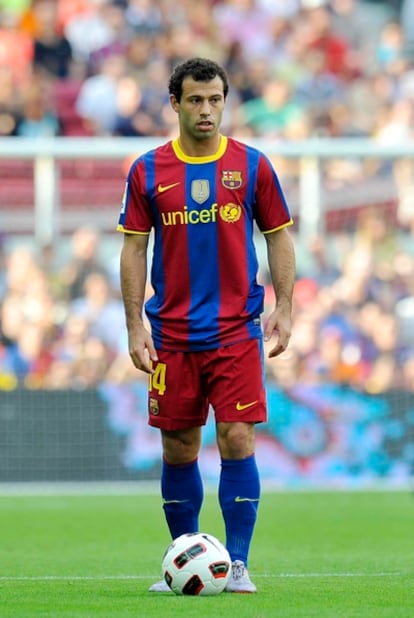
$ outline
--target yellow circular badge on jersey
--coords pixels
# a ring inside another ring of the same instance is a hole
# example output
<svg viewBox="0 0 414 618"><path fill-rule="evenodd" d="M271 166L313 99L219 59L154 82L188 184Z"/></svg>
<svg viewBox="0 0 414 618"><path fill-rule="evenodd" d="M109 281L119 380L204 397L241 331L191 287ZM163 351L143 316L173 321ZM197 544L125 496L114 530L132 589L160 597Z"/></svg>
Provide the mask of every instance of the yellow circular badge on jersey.
<svg viewBox="0 0 414 618"><path fill-rule="evenodd" d="M240 206L232 203L228 203L228 204L221 206L219 210L219 214L222 220L228 223L232 223L236 222L240 219L242 210Z"/></svg>

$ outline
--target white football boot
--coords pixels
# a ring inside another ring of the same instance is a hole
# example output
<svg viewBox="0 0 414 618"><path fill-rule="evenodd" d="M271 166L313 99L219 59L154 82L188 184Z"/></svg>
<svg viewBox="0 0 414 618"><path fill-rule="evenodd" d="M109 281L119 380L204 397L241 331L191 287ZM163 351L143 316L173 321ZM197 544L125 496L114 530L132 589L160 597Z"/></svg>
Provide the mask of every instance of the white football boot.
<svg viewBox="0 0 414 618"><path fill-rule="evenodd" d="M159 593L172 592L170 587L169 587L164 579L161 580L151 585L149 589L149 592L157 592Z"/></svg>
<svg viewBox="0 0 414 618"><path fill-rule="evenodd" d="M232 563L232 568L230 577L225 589L225 592L240 593L257 593L257 588L250 579L249 575L244 563L239 560L237 560Z"/></svg>

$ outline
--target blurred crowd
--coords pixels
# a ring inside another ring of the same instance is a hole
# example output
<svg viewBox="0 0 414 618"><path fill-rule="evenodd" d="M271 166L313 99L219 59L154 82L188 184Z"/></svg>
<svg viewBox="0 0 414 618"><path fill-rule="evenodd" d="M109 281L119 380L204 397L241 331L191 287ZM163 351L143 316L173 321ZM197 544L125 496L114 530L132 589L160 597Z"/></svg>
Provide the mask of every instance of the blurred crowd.
<svg viewBox="0 0 414 618"><path fill-rule="evenodd" d="M195 55L212 57L226 66L232 87L224 124L226 133L294 139L312 136L378 136L384 139L401 139L412 133L414 92L414 0L203 0L195 2L191 0L2 0L0 6L0 135L24 136L79 135L168 136L176 130L176 119L169 106L166 85L170 71L177 62Z"/></svg>
<svg viewBox="0 0 414 618"><path fill-rule="evenodd" d="M355 233L337 232L314 239L309 253L297 242L298 260L298 277L294 294L293 333L288 350L279 358L266 361L267 377L288 392L298 384L318 385L330 383L350 386L363 392L376 394L398 389L414 392L414 226L409 230L389 226L385 212L367 208L359 214ZM101 239L98 230L82 226L71 236L69 253L62 262L51 247L45 247L39 252L24 244L3 245L0 292L0 390L11 390L20 385L35 389L93 388L103 383L121 385L147 379L134 369L128 354L123 306L120 296L118 270L119 256L116 250L110 259L100 257ZM266 296L266 312L274 301L270 292ZM260 277L267 291L266 276L260 272Z"/></svg>
<svg viewBox="0 0 414 618"><path fill-rule="evenodd" d="M400 143L414 135L414 0L143 0L0 0L0 136L39 137L65 135L172 136L176 130L176 115L169 110L167 79L175 63L195 55L212 57L224 65L230 77L231 87L223 130L229 135L287 140L315 137L370 137L385 143ZM329 160L327 176L331 183L369 176L393 178L397 187L397 225L390 225L389 211L367 206L347 215L355 225L308 240L306 248L297 238L298 278L295 291L293 336L287 353L267 364L267 376L288 390L299 380L311 384L330 382L348 385L373 394L396 388L414 392L414 168L412 160L400 159L395 164ZM0 389L6 390L21 385L36 389L89 388L104 382L123 384L146 378L135 371L128 355L123 308L119 291L117 254L111 262L99 255L103 240L98 229L81 227L70 238L70 250L63 261L55 247L34 248L0 239ZM283 183L288 182L291 162L276 162Z"/></svg>

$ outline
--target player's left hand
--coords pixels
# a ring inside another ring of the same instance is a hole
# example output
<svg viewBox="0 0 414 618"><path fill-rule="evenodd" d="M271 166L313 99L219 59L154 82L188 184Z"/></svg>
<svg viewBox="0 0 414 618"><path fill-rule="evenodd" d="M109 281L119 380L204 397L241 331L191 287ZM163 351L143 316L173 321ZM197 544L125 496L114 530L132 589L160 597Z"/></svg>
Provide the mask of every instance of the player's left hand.
<svg viewBox="0 0 414 618"><path fill-rule="evenodd" d="M268 356L270 358L276 357L287 349L291 334L291 319L290 312L285 312L278 308L276 308L269 316L265 324L264 333L264 342L269 341L276 334L277 340L273 348L270 349Z"/></svg>

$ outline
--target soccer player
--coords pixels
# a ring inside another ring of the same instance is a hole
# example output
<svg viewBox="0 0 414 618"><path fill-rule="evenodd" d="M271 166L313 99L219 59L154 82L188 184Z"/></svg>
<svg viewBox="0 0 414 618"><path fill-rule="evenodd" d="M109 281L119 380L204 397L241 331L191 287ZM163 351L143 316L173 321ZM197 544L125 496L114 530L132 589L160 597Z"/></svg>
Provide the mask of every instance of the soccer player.
<svg viewBox="0 0 414 618"><path fill-rule="evenodd" d="M291 306L295 272L294 250L288 227L292 220L276 174L266 156L258 150L221 134L219 129L229 87L227 77L221 66L208 59L192 58L176 67L169 80L170 102L179 119L179 137L135 159L129 171L118 228L124 235L120 266L122 295L125 309L130 355L136 368L149 374L148 412L150 425L160 429L163 453L161 479L161 490L165 517L172 538L199 530L199 516L203 499L203 486L198 464L202 429L211 406L215 414L217 442L221 463L218 496L226 533L226 545L232 560L232 573L226 591L252 594L257 590L247 571L249 550L255 526L260 495L260 479L255 457L255 424L266 421L263 341L275 334L276 341L268 356L275 357L287 348L291 327ZM269 270L277 302L262 328L261 322L264 302L264 289L257 281L258 264L253 238L254 221L266 237ZM145 302L148 238L153 227L154 243L151 267L152 296ZM152 585L150 590L156 592L170 591L163 580ZM150 326L149 331L143 318L144 303Z"/></svg>

